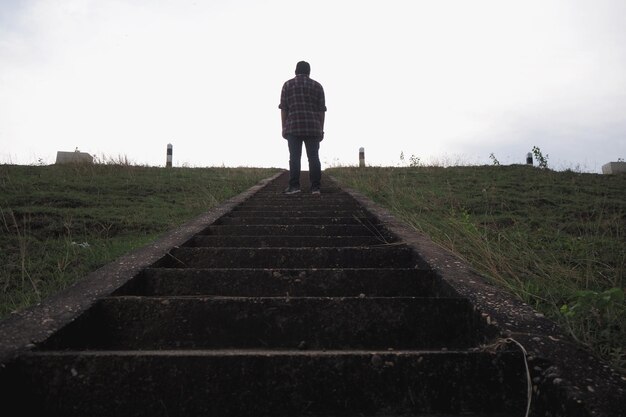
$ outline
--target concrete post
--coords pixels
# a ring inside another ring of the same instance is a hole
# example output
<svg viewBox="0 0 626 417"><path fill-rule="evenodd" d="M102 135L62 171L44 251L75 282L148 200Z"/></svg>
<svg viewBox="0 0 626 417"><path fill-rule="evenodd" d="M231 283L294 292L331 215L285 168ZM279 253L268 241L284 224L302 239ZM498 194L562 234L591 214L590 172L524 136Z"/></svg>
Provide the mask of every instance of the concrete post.
<svg viewBox="0 0 626 417"><path fill-rule="evenodd" d="M365 148L361 147L359 149L359 167L365 167L365 162L364 149Z"/></svg>
<svg viewBox="0 0 626 417"><path fill-rule="evenodd" d="M528 152L526 158L526 164L529 165L533 165L533 157L532 153Z"/></svg>
<svg viewBox="0 0 626 417"><path fill-rule="evenodd" d="M172 162L173 148L172 144L168 144L167 147L167 153L166 166L167 168L171 168L172 166Z"/></svg>

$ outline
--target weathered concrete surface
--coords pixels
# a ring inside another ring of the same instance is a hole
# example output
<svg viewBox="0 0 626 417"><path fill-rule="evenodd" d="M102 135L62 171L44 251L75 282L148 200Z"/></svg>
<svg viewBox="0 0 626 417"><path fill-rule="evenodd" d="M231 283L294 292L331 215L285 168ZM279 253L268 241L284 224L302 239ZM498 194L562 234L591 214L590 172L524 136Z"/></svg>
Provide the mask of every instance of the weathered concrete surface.
<svg viewBox="0 0 626 417"><path fill-rule="evenodd" d="M415 250L433 270L459 294L468 298L479 312L501 331L503 336L513 338L526 348L533 386L533 416L601 416L622 417L626 408L626 378L595 357L587 350L568 336L555 323L505 291L491 284L484 278L476 273L466 262L432 242L428 237L418 233L396 218L387 210L377 205L356 190L346 189L365 209L377 217L385 227L404 243Z"/></svg>
<svg viewBox="0 0 626 417"><path fill-rule="evenodd" d="M22 357L13 378L15 382L8 393L24 400L23 407L30 407L33 415L44 409L49 416L81 416L129 415L129 404L146 416L373 416L417 416L434 415L523 417L509 411L524 409L523 396L517 395L525 389L518 364L521 359L519 352L492 354L481 352L297 351L253 350L173 351L58 352L34 353ZM66 385L59 385L58 381L66 381Z"/></svg>
<svg viewBox="0 0 626 417"><path fill-rule="evenodd" d="M241 210L243 209L233 210L228 217L242 217L251 218L262 217L266 218L273 217L277 217L285 219L292 217L301 218L322 217L359 218L364 220L362 221L370 221L373 219L367 217L366 213L362 213L352 210L327 210L323 209L317 210L292 210L286 211L283 206L282 209L262 211L260 210Z"/></svg>
<svg viewBox="0 0 626 417"><path fill-rule="evenodd" d="M177 229L171 231L153 243L134 251L99 269L74 285L34 307L12 315L0 322L0 364L5 362L25 351L30 350L36 343L40 343L52 334L72 321L91 306L98 299L108 295L134 277L144 268L158 261L173 247L182 245L193 236L230 211L236 206L249 198L280 175L280 173L263 181L241 194L230 199Z"/></svg>
<svg viewBox="0 0 626 417"><path fill-rule="evenodd" d="M620 161L622 162L611 162L606 164L602 166L602 173L605 174L622 174L626 173L626 162Z"/></svg>
<svg viewBox="0 0 626 417"><path fill-rule="evenodd" d="M186 247L217 247L260 248L273 247L278 248L301 247L318 247L322 248L333 247L364 247L386 245L379 238L372 236L262 236L210 235L197 235L184 245Z"/></svg>
<svg viewBox="0 0 626 417"><path fill-rule="evenodd" d="M396 241L393 237L384 231L379 231L373 232L373 225L278 225L274 226L270 225L222 225L220 226L210 226L204 229L200 234L217 235L227 235L232 236L236 235L251 236L332 236L373 236L379 238L381 243L388 243Z"/></svg>
<svg viewBox="0 0 626 417"><path fill-rule="evenodd" d="M82 152L76 151L72 152L58 151L56 158L56 164L93 164L93 158L90 154Z"/></svg>
<svg viewBox="0 0 626 417"><path fill-rule="evenodd" d="M116 291L113 295L173 296L196 295L214 295L238 297L252 297L256 296L277 297L285 296L298 297L400 297L453 297L457 295L452 290L443 287L432 271L412 268L339 268L293 269L261 269L257 268L237 269L228 268L216 269L147 268L137 277Z"/></svg>
<svg viewBox="0 0 626 417"><path fill-rule="evenodd" d="M376 225L375 220L371 218L345 217L322 217L318 216L312 217L264 217L256 216L252 217L226 216L217 221L215 225L271 225L275 224L280 225L332 225L336 224L341 225L359 225L366 223Z"/></svg>
<svg viewBox="0 0 626 417"><path fill-rule="evenodd" d="M344 297L150 297L106 297L87 313L51 337L37 348L43 350L147 350L174 349L249 349L263 347L269 349L295 349L299 347L314 350L458 349L475 346L486 341L478 331L480 317L474 315L471 306L465 298L434 298L404 297L388 298Z"/></svg>
<svg viewBox="0 0 626 417"><path fill-rule="evenodd" d="M182 247L174 248L161 260L153 265L156 267L189 268L349 268L357 265L363 268L373 268L396 267L402 268L419 267L421 261L417 254L407 247L396 245L384 245L373 247L344 247L336 248L332 247L296 248L222 248Z"/></svg>

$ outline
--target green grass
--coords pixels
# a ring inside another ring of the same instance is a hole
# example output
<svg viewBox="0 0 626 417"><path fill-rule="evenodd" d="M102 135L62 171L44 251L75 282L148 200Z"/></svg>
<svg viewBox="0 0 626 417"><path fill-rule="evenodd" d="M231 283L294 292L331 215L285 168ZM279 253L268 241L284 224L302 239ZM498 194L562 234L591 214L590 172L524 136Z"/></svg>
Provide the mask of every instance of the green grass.
<svg viewBox="0 0 626 417"><path fill-rule="evenodd" d="M477 271L558 322L578 340L620 369L626 369L626 309L624 303L624 280L626 253L626 176L606 176L568 172L557 172L525 166L487 166L477 167L339 168L325 170L342 184L360 191L391 211L418 231L430 236L434 241L468 261Z"/></svg>
<svg viewBox="0 0 626 417"><path fill-rule="evenodd" d="M236 195L278 171L273 169L237 168L177 168L169 169L131 166L124 163L87 166L0 166L0 317L38 302L125 253L149 243L168 230L182 224L226 199Z"/></svg>

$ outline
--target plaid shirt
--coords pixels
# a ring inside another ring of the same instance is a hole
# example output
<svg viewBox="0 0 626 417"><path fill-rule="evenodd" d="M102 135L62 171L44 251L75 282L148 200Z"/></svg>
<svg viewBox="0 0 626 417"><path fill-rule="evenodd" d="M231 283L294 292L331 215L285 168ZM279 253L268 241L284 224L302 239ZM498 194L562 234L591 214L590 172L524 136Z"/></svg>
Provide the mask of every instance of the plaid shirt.
<svg viewBox="0 0 626 417"><path fill-rule="evenodd" d="M324 90L320 83L311 79L306 75L300 74L284 83L281 93L280 109L287 112L287 117L282 130L282 136L285 138L290 135L311 139L323 140L323 131L319 113L326 111Z"/></svg>

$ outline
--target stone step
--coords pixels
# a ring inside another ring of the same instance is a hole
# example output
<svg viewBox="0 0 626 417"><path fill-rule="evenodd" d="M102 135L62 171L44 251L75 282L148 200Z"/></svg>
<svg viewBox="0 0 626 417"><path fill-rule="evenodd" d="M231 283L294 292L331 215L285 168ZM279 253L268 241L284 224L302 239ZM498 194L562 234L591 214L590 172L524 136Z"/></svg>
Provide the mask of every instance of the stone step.
<svg viewBox="0 0 626 417"><path fill-rule="evenodd" d="M399 352L377 351L271 351L266 350L188 351L67 351L39 352L23 355L15 365L5 370L9 383L1 387L5 397L3 409L22 410L22 415L37 415L75 417L92 416L192 416L209 415L225 417L266 416L430 416L519 417L524 415L526 404L526 378L521 354L513 352L435 352L417 351Z"/></svg>
<svg viewBox="0 0 626 417"><path fill-rule="evenodd" d="M248 213L261 211L270 212L279 212L281 213L288 212L292 213L300 211L317 213L324 212L329 212L333 213L338 212L343 212L352 213L349 217L353 214L359 214L364 212L359 206L341 205L318 205L314 206L306 204L304 205L270 205L252 204L233 209L232 214L242 214L248 215Z"/></svg>
<svg viewBox="0 0 626 417"><path fill-rule="evenodd" d="M237 216L223 216L214 223L214 225L243 225L247 224L270 225L276 224L281 225L330 225L334 224L341 225L359 225L363 224L370 225L375 225L378 223L376 219L372 218L344 217L295 217L291 216L277 217L238 216Z"/></svg>
<svg viewBox="0 0 626 417"><path fill-rule="evenodd" d="M384 245L379 238L371 236L259 236L199 235L194 237L183 246L193 247L252 247L256 248L271 247L354 247L365 246Z"/></svg>
<svg viewBox="0 0 626 417"><path fill-rule="evenodd" d="M273 196L269 195L263 196L253 196L242 204L256 203L275 204L280 204L285 206L296 205L321 204L334 205L350 204L351 205L357 204L352 198L347 195L337 195L339 194L321 196L309 195L305 193L298 196Z"/></svg>
<svg viewBox="0 0 626 417"><path fill-rule="evenodd" d="M260 206L264 205L273 206L280 205L286 208L293 206L303 207L320 206L341 206L358 207L358 203L352 199L344 197L328 198L324 198L314 197L305 199L299 198L258 198L254 197L242 203L243 206Z"/></svg>
<svg viewBox="0 0 626 417"><path fill-rule="evenodd" d="M357 267L364 268L406 268L417 267L423 263L411 249L401 245L386 245L378 247L334 248L206 248L183 247L174 248L164 257L153 266L168 268L353 268Z"/></svg>
<svg viewBox="0 0 626 417"><path fill-rule="evenodd" d="M281 202L271 201L249 201L244 203L236 209L241 211L248 210L278 210L283 211L287 209L287 208L295 210L312 210L316 211L321 210L341 210L350 211L363 210L355 201L337 202L324 202L320 201L304 202L291 202L279 203Z"/></svg>
<svg viewBox="0 0 626 417"><path fill-rule="evenodd" d="M453 291L430 270L416 269L219 269L200 269L148 268L117 291L113 295L160 296L209 295L251 297L255 296L272 297L286 296L299 297L357 297L362 294L368 297L431 297L454 296Z"/></svg>
<svg viewBox="0 0 626 417"><path fill-rule="evenodd" d="M374 217L368 216L364 211L343 210L339 211L327 210L289 210L273 211L251 210L247 211L235 210L228 214L228 217L278 217L282 218L293 217L353 217L375 219Z"/></svg>
<svg viewBox="0 0 626 417"><path fill-rule="evenodd" d="M262 193L272 192L278 195L284 196L283 191L287 187L288 183L285 177L279 178L270 184L263 188ZM330 182L323 181L323 183L320 189L322 192L331 193L346 193L335 184ZM306 180L301 182L301 190L308 195L307 191L310 190L310 184L307 177ZM289 196L297 196L297 194ZM305 179L303 176L303 180Z"/></svg>
<svg viewBox="0 0 626 417"><path fill-rule="evenodd" d="M328 237L341 236L370 236L380 240L380 243L391 243L396 241L397 239L383 228L364 224L360 225L334 225L329 225L225 225L209 226L197 235L199 236L210 235L233 236L301 236L305 237L322 236Z"/></svg>
<svg viewBox="0 0 626 417"><path fill-rule="evenodd" d="M206 235L252 236L317 236L371 236L380 239L381 243L390 243L397 240L391 235L379 227L364 225L227 225L209 226L200 233L199 236Z"/></svg>
<svg viewBox="0 0 626 417"><path fill-rule="evenodd" d="M294 195L287 195L280 193L278 193L274 190L270 190L264 189L246 201L258 201L262 200L288 202L294 202L325 201L351 201L352 197L346 193L336 189L333 191L329 189L326 189L326 193L319 195L312 195L311 193L304 191Z"/></svg>
<svg viewBox="0 0 626 417"><path fill-rule="evenodd" d="M342 201L328 202L324 201L300 202L287 202L283 203L272 200L251 200L242 203L233 209L235 211L257 210L260 208L267 207L272 210L279 210L284 211L292 209L313 211L326 210L331 210L343 209L349 211L359 211L364 209L355 201Z"/></svg>
<svg viewBox="0 0 626 417"><path fill-rule="evenodd" d="M468 301L462 298L432 298L404 297L400 298L344 297L154 297L119 296L102 299L84 315L52 336L38 348L45 350L111 350L264 348L273 349L438 349L469 348L484 342L483 327Z"/></svg>

